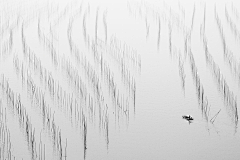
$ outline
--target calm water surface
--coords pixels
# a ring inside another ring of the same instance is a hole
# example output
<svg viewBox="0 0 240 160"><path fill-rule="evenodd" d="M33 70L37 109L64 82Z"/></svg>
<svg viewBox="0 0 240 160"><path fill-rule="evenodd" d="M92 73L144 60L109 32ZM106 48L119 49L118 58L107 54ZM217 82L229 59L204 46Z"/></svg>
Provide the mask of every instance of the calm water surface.
<svg viewBox="0 0 240 160"><path fill-rule="evenodd" d="M7 159L26 160L31 159L42 160L65 159L73 160L78 159L121 159L125 160L154 159L240 159L240 139L238 119L240 98L240 63L239 59L240 45L240 22L239 3L235 1L218 2L190 1L54 1L12 1L0 0L0 120L0 159ZM190 114L194 119L191 123L181 117Z"/></svg>

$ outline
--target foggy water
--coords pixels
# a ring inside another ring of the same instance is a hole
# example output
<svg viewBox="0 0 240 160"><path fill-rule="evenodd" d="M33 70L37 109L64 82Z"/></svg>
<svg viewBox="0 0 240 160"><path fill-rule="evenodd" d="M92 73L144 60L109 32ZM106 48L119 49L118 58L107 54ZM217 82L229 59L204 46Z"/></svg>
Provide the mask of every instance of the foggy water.
<svg viewBox="0 0 240 160"><path fill-rule="evenodd" d="M0 138L0 160L7 160L13 159L20 160L51 160L66 159L71 160L84 159L91 160L120 159L124 160L169 159L240 159L240 139L238 118L240 98L240 19L239 2L233 1L220 2L188 1L57 1L50 0L36 1L26 1L0 0ZM194 120L188 121L181 117L185 115L191 115Z"/></svg>

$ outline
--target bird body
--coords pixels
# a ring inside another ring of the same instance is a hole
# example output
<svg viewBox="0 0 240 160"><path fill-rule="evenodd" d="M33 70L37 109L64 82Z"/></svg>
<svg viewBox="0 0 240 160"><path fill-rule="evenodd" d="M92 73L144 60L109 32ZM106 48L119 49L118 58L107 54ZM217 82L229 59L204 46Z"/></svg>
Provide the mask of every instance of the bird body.
<svg viewBox="0 0 240 160"><path fill-rule="evenodd" d="M188 120L189 121L194 120L192 116L188 115L184 115L183 117L182 115L182 118Z"/></svg>

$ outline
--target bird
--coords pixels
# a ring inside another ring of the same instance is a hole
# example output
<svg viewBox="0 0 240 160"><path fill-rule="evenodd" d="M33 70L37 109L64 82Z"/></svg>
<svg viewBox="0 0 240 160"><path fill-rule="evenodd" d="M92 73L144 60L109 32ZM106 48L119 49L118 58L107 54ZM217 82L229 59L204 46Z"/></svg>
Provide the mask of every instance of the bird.
<svg viewBox="0 0 240 160"><path fill-rule="evenodd" d="M190 121L194 120L192 116L188 115L184 115L183 117L182 115L182 118L187 120Z"/></svg>

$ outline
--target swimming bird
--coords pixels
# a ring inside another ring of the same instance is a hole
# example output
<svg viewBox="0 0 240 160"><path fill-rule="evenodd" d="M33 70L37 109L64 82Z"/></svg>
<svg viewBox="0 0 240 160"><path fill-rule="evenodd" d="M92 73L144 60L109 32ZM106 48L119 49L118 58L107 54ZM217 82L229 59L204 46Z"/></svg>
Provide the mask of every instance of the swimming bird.
<svg viewBox="0 0 240 160"><path fill-rule="evenodd" d="M194 120L192 116L188 115L184 115L183 117L182 115L182 118L187 120L190 121Z"/></svg>

